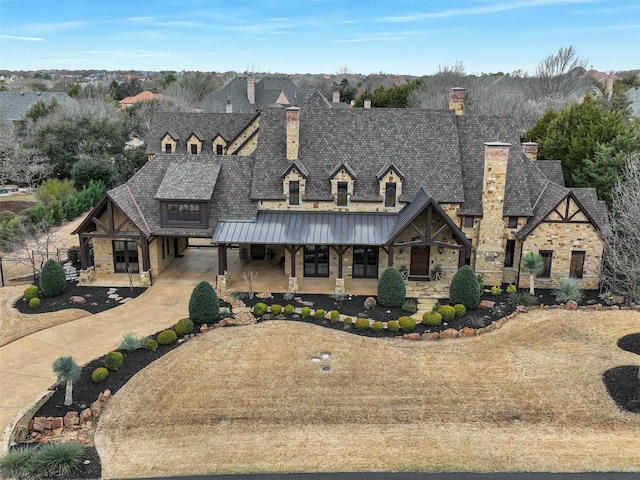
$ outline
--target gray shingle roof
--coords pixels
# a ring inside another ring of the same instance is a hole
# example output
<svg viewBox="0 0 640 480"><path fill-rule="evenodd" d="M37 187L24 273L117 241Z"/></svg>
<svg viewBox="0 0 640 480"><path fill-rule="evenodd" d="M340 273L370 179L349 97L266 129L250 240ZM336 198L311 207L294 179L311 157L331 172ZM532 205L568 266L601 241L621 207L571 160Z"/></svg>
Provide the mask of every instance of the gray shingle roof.
<svg viewBox="0 0 640 480"><path fill-rule="evenodd" d="M159 199L190 200L210 200L214 189L221 166L220 155L214 158L195 160L191 158L183 162L174 162L169 165L165 173L162 181L156 193L155 198Z"/></svg>
<svg viewBox="0 0 640 480"><path fill-rule="evenodd" d="M74 104L78 102L74 99L64 92L22 92L0 91L0 122L4 123L17 121L23 119L28 110L37 102L41 100L48 104L54 99L60 104Z"/></svg>

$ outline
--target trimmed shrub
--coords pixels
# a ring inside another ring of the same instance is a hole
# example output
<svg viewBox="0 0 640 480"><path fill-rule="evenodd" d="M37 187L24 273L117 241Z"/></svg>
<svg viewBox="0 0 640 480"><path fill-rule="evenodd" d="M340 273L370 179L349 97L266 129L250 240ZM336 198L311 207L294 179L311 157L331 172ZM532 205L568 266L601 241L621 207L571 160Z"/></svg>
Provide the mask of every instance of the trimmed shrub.
<svg viewBox="0 0 640 480"><path fill-rule="evenodd" d="M47 260L42 268L40 279L40 289L44 297L53 297L62 294L66 287L66 275L62 266L53 259Z"/></svg>
<svg viewBox="0 0 640 480"><path fill-rule="evenodd" d="M286 315L290 315L294 313L295 309L293 305L289 304L288 304L284 307L283 312Z"/></svg>
<svg viewBox="0 0 640 480"><path fill-rule="evenodd" d="M462 304L456 304L452 307L454 307L456 314L456 318L459 318L465 315L466 313L466 307Z"/></svg>
<svg viewBox="0 0 640 480"><path fill-rule="evenodd" d="M512 284L509 284L506 289L506 292L509 294L514 293L518 290L517 289L516 285Z"/></svg>
<svg viewBox="0 0 640 480"><path fill-rule="evenodd" d="M456 312L455 308L449 305L443 305L436 311L442 316L442 320L446 322L450 322L451 321L455 318Z"/></svg>
<svg viewBox="0 0 640 480"><path fill-rule="evenodd" d="M120 342L118 347L120 350L133 351L141 347L142 345L143 339L132 332L123 335L123 338Z"/></svg>
<svg viewBox="0 0 640 480"><path fill-rule="evenodd" d="M144 348L149 351L156 351L158 347L158 345L157 341L151 338L148 338L144 343Z"/></svg>
<svg viewBox="0 0 640 480"><path fill-rule="evenodd" d="M441 324L443 319L442 315L440 313L436 312L425 312L423 315L422 320L423 324L430 326L436 326Z"/></svg>
<svg viewBox="0 0 640 480"><path fill-rule="evenodd" d="M339 311L335 310L334 310L330 312L330 321L333 323L337 323L340 319L340 315Z"/></svg>
<svg viewBox="0 0 640 480"><path fill-rule="evenodd" d="M481 290L477 275L474 272L469 265L463 265L456 273L452 279L450 286L450 301L454 304L461 303L468 309L475 309L479 303L481 295Z"/></svg>
<svg viewBox="0 0 640 480"><path fill-rule="evenodd" d="M407 316L403 316L398 319L398 323L400 328L403 332L410 332L414 330L415 328L415 320L412 318Z"/></svg>
<svg viewBox="0 0 640 480"><path fill-rule="evenodd" d="M397 320L392 320L387 322L387 329L392 332L398 332L400 328Z"/></svg>
<svg viewBox="0 0 640 480"><path fill-rule="evenodd" d="M171 345L177 341L177 335L175 331L171 329L167 329L158 334L157 343L161 345Z"/></svg>
<svg viewBox="0 0 640 480"><path fill-rule="evenodd" d="M387 267L383 272L377 286L378 303L387 307L401 307L406 298L406 287L402 276L398 270L393 267Z"/></svg>
<svg viewBox="0 0 640 480"><path fill-rule="evenodd" d="M306 318L310 316L311 312L310 308L307 306L306 306L301 309L301 314L303 318Z"/></svg>
<svg viewBox="0 0 640 480"><path fill-rule="evenodd" d="M174 327L177 336L181 337L192 333L194 329L194 323L191 319L187 318L183 318L176 323Z"/></svg>
<svg viewBox="0 0 640 480"><path fill-rule="evenodd" d="M105 355L103 360L104 366L108 369L112 371L117 371L121 367L123 363L124 357L122 353L117 351L113 351Z"/></svg>
<svg viewBox="0 0 640 480"><path fill-rule="evenodd" d="M402 305L401 308L402 310L412 314L416 313L418 308L417 303L413 300L405 300Z"/></svg>
<svg viewBox="0 0 640 480"><path fill-rule="evenodd" d="M259 316L261 316L267 313L268 307L265 303L261 302L259 302L254 306L253 311L254 315Z"/></svg>
<svg viewBox="0 0 640 480"><path fill-rule="evenodd" d="M580 283L578 279L566 276L562 281L560 285L554 291L555 298L557 302L562 303L566 303L572 300L578 303L582 301L583 297L583 293L580 287Z"/></svg>
<svg viewBox="0 0 640 480"><path fill-rule="evenodd" d="M362 331L369 329L369 320L365 318L357 318L355 322L355 326L357 330Z"/></svg>
<svg viewBox="0 0 640 480"><path fill-rule="evenodd" d="M39 296L39 290L38 286L32 285L28 287L25 290L23 294L23 298L26 302L30 302L31 299Z"/></svg>
<svg viewBox="0 0 640 480"><path fill-rule="evenodd" d="M189 317L194 323L201 324L217 321L219 317L220 309L219 299L215 291L209 282L202 281L195 286L189 301Z"/></svg>
<svg viewBox="0 0 640 480"><path fill-rule="evenodd" d="M364 301L363 305L365 309L375 308L374 307L376 306L376 301L374 297L367 297Z"/></svg>
<svg viewBox="0 0 640 480"><path fill-rule="evenodd" d="M343 321L344 325L346 326L348 325L349 327L353 323L353 319L350 317L345 317Z"/></svg>
<svg viewBox="0 0 640 480"><path fill-rule="evenodd" d="M491 295L494 296L498 296L502 294L502 289L499 287L501 286L494 285L491 289Z"/></svg>
<svg viewBox="0 0 640 480"><path fill-rule="evenodd" d="M270 308L272 315L276 316L280 314L282 311L282 306L278 304L272 304Z"/></svg>
<svg viewBox="0 0 640 480"><path fill-rule="evenodd" d="M321 309L316 309L314 313L314 318L318 319L322 319L325 315L325 310Z"/></svg>
<svg viewBox="0 0 640 480"><path fill-rule="evenodd" d="M41 303L40 299L36 297L30 299L29 304L30 309L36 309L40 307Z"/></svg>
<svg viewBox="0 0 640 480"><path fill-rule="evenodd" d="M379 332L383 330L384 329L384 325L382 321L376 321L371 325L371 329L375 332Z"/></svg>
<svg viewBox="0 0 640 480"><path fill-rule="evenodd" d="M107 379L109 375L109 371L107 368L103 367L97 367L92 373L91 378L94 383L100 383Z"/></svg>

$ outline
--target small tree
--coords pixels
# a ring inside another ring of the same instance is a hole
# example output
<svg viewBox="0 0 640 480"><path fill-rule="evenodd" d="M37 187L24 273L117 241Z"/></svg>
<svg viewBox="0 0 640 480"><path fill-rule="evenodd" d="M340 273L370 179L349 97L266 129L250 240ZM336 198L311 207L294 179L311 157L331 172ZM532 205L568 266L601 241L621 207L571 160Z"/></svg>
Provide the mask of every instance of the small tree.
<svg viewBox="0 0 640 480"><path fill-rule="evenodd" d="M535 294L534 283L534 277L542 272L544 266L544 262L542 257L539 253L535 252L529 252L522 256L521 263L521 268L525 273L529 273L530 277L530 288L529 292L532 296Z"/></svg>
<svg viewBox="0 0 640 480"><path fill-rule="evenodd" d="M393 267L388 267L383 272L378 282L377 289L378 303L387 307L401 307L406 298L406 288L402 276L398 270Z"/></svg>
<svg viewBox="0 0 640 480"><path fill-rule="evenodd" d="M80 378L81 370L79 366L71 356L64 356L56 359L52 366L53 370L57 377L57 379L60 384L65 383L66 388L64 406L70 406L73 402L72 396L73 394L73 384Z"/></svg>
<svg viewBox="0 0 640 480"><path fill-rule="evenodd" d="M453 304L460 304L464 305L466 309L475 309L479 303L481 294L480 284L477 276L473 270L469 265L463 265L456 273L453 277L450 286L450 302Z"/></svg>
<svg viewBox="0 0 640 480"><path fill-rule="evenodd" d="M42 269L40 279L40 288L44 297L53 297L62 294L66 287L66 275L62 266L53 259L48 259L45 263Z"/></svg>
<svg viewBox="0 0 640 480"><path fill-rule="evenodd" d="M195 323L201 324L217 320L219 316L219 300L217 294L209 282L205 281L201 281L196 286L192 292L189 303L189 318Z"/></svg>

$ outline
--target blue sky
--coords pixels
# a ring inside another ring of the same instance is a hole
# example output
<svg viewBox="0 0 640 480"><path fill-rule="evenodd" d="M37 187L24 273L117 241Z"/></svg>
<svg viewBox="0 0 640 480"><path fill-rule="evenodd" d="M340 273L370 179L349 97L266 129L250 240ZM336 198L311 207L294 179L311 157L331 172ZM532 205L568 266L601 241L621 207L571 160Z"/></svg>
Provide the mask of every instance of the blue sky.
<svg viewBox="0 0 640 480"><path fill-rule="evenodd" d="M340 0L154 0L0 0L0 69L19 70L61 69L247 71L278 73L335 73L345 68L354 73L379 73L421 75L437 73L439 67L462 62L467 73L512 72L520 69L532 74L540 61L560 48L574 45L579 56L588 59L587 66L603 71L640 68L640 1L636 0Z"/></svg>

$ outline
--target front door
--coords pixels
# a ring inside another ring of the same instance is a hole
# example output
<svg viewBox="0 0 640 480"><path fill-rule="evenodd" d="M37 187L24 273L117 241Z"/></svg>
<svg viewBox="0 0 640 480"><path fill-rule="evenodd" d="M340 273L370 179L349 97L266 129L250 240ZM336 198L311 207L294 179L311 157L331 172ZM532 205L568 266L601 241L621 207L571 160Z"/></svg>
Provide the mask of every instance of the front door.
<svg viewBox="0 0 640 480"><path fill-rule="evenodd" d="M411 246L410 273L411 276L429 276L429 268L430 246L426 245L422 245L418 246Z"/></svg>
<svg viewBox="0 0 640 480"><path fill-rule="evenodd" d="M114 264L115 273L127 273L129 268L131 268L132 273L139 273L139 264L137 243L134 241L127 241L117 240L113 242Z"/></svg>
<svg viewBox="0 0 640 480"><path fill-rule="evenodd" d="M329 277L329 247L319 245L315 246L311 245L304 246L304 277Z"/></svg>

